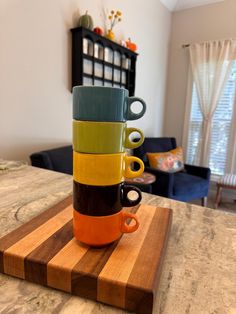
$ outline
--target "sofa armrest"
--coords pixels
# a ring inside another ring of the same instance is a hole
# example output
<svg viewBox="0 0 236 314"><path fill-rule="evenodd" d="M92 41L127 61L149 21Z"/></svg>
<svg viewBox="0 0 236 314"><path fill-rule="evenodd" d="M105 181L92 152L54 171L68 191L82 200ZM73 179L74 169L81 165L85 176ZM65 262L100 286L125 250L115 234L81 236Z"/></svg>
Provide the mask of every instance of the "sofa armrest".
<svg viewBox="0 0 236 314"><path fill-rule="evenodd" d="M46 152L38 152L40 153L35 153L31 155L30 154L30 158L32 166L46 169L53 170L53 166L51 160L49 156Z"/></svg>
<svg viewBox="0 0 236 314"><path fill-rule="evenodd" d="M195 176L201 177L207 180L210 180L210 176L211 172L210 168L198 166L193 165L185 164L185 169L187 173Z"/></svg>
<svg viewBox="0 0 236 314"><path fill-rule="evenodd" d="M72 175L73 171L73 152L72 145L68 145L66 146L50 149L32 154L30 157L33 166L48 169L55 171Z"/></svg>
<svg viewBox="0 0 236 314"><path fill-rule="evenodd" d="M153 194L154 194L166 197L170 197L173 195L174 175L173 173L170 173L159 170L149 167L145 167L145 171L150 173L156 176L156 180L152 185L152 190Z"/></svg>

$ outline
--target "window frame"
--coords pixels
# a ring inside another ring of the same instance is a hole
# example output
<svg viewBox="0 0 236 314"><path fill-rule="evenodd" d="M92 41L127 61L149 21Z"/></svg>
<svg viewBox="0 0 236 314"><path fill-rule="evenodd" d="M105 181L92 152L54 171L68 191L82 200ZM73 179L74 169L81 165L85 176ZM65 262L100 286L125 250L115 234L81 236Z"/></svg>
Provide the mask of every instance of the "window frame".
<svg viewBox="0 0 236 314"><path fill-rule="evenodd" d="M188 139L191 114L192 106L192 99L193 93L194 81L191 69L189 65L187 84L187 89L185 105L185 112L183 130L182 140L184 151L184 155L186 161L187 159ZM234 101L233 105L232 120L230 131L228 150L226 161L225 173L236 173L236 88L235 90ZM219 175L212 173L211 178L212 181L217 181L221 175ZM236 59L235 62L236 64Z"/></svg>

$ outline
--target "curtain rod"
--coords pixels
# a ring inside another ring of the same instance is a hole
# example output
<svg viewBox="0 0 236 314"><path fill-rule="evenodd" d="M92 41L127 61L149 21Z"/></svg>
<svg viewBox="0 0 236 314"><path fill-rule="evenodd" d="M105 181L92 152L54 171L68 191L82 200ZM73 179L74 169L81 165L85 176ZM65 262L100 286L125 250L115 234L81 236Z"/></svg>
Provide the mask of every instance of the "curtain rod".
<svg viewBox="0 0 236 314"><path fill-rule="evenodd" d="M183 43L182 48L187 48L191 45L189 44L184 44ZM229 39L219 39L222 40L236 40L235 38L231 38ZM211 40L211 41L212 42L219 41L217 40ZM207 41L205 42L211 42L209 41ZM203 43L204 43L204 42L203 41Z"/></svg>

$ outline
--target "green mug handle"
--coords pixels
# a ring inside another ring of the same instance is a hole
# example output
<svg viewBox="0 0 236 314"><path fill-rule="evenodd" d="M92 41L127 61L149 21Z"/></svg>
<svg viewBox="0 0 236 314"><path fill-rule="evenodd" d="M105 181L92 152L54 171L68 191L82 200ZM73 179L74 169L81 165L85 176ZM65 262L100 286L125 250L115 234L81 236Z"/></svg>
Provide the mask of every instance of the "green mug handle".
<svg viewBox="0 0 236 314"><path fill-rule="evenodd" d="M142 131L140 129L131 127L130 128L126 128L125 133L125 142L124 144L125 148L130 149L139 147L143 142L144 140L144 135ZM140 137L140 140L136 142L132 141L129 137L133 132L135 132L139 133Z"/></svg>
<svg viewBox="0 0 236 314"><path fill-rule="evenodd" d="M145 114L146 110L146 103L141 98L137 97L128 97L127 104L128 106L127 111L127 115L126 119L129 120L136 120L140 118ZM134 113L131 109L131 106L133 102L137 102L136 101L141 103L143 107L142 106L142 110L138 113Z"/></svg>

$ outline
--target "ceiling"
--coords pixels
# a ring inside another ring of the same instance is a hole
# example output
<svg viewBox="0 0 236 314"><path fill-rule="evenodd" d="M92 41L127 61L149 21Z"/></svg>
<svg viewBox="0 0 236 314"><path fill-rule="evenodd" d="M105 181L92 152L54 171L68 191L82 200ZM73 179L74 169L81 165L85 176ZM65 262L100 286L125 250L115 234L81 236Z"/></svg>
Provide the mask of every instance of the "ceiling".
<svg viewBox="0 0 236 314"><path fill-rule="evenodd" d="M224 1L225 0L159 0L171 11L177 11L185 9L204 5L211 4Z"/></svg>

